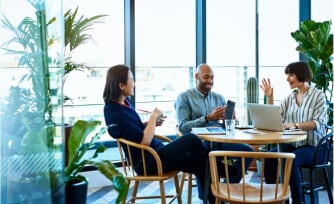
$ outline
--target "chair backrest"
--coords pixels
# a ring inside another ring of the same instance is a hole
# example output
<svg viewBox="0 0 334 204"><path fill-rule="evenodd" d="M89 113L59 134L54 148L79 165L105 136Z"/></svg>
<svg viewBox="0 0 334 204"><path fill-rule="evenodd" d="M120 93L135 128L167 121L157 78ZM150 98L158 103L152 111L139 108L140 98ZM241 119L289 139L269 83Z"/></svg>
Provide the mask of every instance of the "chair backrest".
<svg viewBox="0 0 334 204"><path fill-rule="evenodd" d="M211 151L209 154L211 178L211 188L216 199L234 203L259 203L263 202L270 203L281 202L289 199L290 195L289 183L291 171L292 163L295 156L293 153L263 152L226 151ZM245 161L246 158L260 159L262 166L262 171L260 181L254 182L246 178ZM277 159L278 163L277 167L276 184L266 184L264 181L265 159ZM241 158L242 164L242 179L240 183L230 183L229 176L228 165L232 165L228 162L236 158ZM225 171L226 178L222 181L220 180L217 165L220 165Z"/></svg>
<svg viewBox="0 0 334 204"><path fill-rule="evenodd" d="M127 140L123 138L118 138L117 141L119 151L124 172L124 173L127 177L142 176L147 176L151 175L150 172L152 168L156 168L157 172L155 175L158 176L162 176L163 174L162 164L159 156L156 151L152 148L148 146L140 144ZM150 166L150 170L147 166L147 158L150 158L149 157L154 159L156 164L156 166L154 167ZM166 142L172 141L168 138L160 135L155 135L155 137L157 137L162 140ZM138 173L135 169L135 166L142 166L142 172ZM137 158L133 158L134 156L132 152L132 151L136 150Z"/></svg>
<svg viewBox="0 0 334 204"><path fill-rule="evenodd" d="M330 155L330 151L332 147L333 141L333 130L332 128L328 128L328 133L324 136L321 139L318 143L314 156L314 160L313 164L316 165L328 165L329 163Z"/></svg>

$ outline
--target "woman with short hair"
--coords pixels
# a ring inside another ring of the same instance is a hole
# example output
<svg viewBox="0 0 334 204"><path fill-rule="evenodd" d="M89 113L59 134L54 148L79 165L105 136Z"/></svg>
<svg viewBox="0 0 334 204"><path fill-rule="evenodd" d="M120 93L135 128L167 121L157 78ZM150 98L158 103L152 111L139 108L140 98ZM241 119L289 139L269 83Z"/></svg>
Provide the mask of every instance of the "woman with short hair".
<svg viewBox="0 0 334 204"><path fill-rule="evenodd" d="M280 105L280 109L283 121L283 124L286 129L301 129L307 132L307 139L296 143L283 144L282 152L290 152L295 153L296 156L293 163L290 180L290 187L293 204L298 204L302 203L303 194L301 184L302 180L300 170L300 165L307 165L313 162L310 158L313 158L316 146L321 138L326 134L327 114L326 99L324 94L322 91L311 85L313 74L308 64L304 62L293 62L285 68L286 79L292 89L292 93L287 96ZM268 99L268 104L273 104L273 94L274 90L269 79L263 79L260 87L264 92ZM267 161L266 164L265 178L267 183L275 183L274 179L276 174L275 169L276 163L273 161ZM277 151L277 148L274 148L269 151Z"/></svg>

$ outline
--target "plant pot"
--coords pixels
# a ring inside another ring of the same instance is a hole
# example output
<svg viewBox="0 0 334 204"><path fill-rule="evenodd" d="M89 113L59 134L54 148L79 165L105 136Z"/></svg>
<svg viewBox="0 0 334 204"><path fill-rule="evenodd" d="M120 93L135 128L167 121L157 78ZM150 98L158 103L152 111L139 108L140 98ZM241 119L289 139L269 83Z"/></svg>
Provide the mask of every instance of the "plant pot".
<svg viewBox="0 0 334 204"><path fill-rule="evenodd" d="M66 204L86 204L87 199L88 183L89 182L83 181L73 181L66 184L66 190L65 194L66 200Z"/></svg>

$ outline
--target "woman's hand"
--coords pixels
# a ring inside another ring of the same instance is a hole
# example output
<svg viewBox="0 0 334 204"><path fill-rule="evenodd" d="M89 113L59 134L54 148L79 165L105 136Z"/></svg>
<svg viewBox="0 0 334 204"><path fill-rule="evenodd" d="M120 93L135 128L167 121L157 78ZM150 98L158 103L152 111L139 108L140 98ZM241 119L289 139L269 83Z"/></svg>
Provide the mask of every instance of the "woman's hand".
<svg viewBox="0 0 334 204"><path fill-rule="evenodd" d="M289 130L296 129L296 127L295 123L283 123L283 125L284 129Z"/></svg>
<svg viewBox="0 0 334 204"><path fill-rule="evenodd" d="M159 120L159 117L158 120L156 122L156 126L161 126L165 120L166 117L167 119L167 116L164 116L162 115Z"/></svg>
<svg viewBox="0 0 334 204"><path fill-rule="evenodd" d="M270 79L269 78L267 79L263 78L262 81L262 85L261 83L260 87L263 91L266 96L268 97L272 97L273 95L273 89L271 85Z"/></svg>
<svg viewBox="0 0 334 204"><path fill-rule="evenodd" d="M152 116L156 118L156 120L159 120L161 116L162 117L163 116L162 112L157 108L155 108L152 112Z"/></svg>

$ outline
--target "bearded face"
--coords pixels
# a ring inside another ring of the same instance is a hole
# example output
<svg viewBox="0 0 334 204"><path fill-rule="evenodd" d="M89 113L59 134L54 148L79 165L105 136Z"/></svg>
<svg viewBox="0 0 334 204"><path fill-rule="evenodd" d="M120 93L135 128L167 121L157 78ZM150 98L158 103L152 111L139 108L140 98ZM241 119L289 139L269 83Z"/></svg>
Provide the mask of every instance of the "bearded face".
<svg viewBox="0 0 334 204"><path fill-rule="evenodd" d="M199 77L198 80L198 88L202 91L206 93L207 93L212 90L213 84L213 76L207 76L207 75L203 77Z"/></svg>

